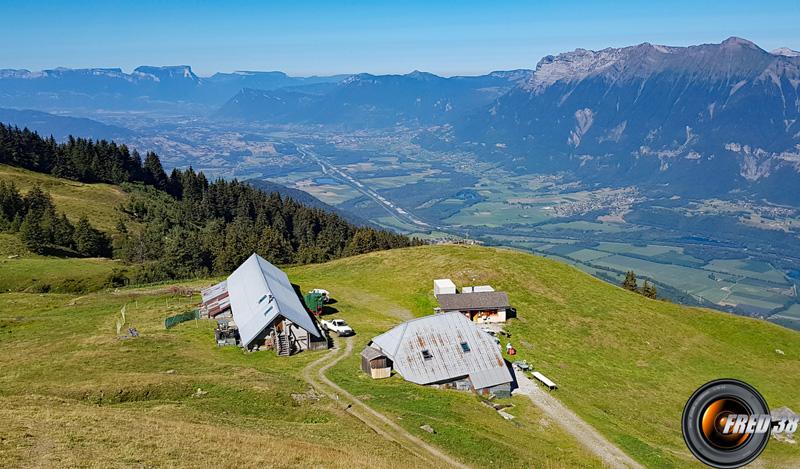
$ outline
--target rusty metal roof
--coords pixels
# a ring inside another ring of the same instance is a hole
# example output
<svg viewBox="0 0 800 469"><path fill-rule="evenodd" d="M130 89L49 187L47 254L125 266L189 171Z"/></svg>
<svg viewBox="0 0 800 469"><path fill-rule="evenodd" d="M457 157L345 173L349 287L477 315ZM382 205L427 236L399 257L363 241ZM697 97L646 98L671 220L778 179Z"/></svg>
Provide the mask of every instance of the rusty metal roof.
<svg viewBox="0 0 800 469"><path fill-rule="evenodd" d="M481 389L511 382L512 378L499 348L494 339L458 312L453 312L423 317L408 321L374 338L371 343L372 347L380 349L385 355L393 361L395 370L407 380L419 384L429 384L469 377L475 389Z"/></svg>
<svg viewBox="0 0 800 469"><path fill-rule="evenodd" d="M360 355L368 360L371 360L385 356L385 354L379 350L370 346L366 346L362 351Z"/></svg>
<svg viewBox="0 0 800 469"><path fill-rule="evenodd" d="M493 309L501 309L510 307L508 297L505 292L491 291L493 292L478 292L455 294L448 294L438 295L438 299L441 309L447 311L462 310Z"/></svg>

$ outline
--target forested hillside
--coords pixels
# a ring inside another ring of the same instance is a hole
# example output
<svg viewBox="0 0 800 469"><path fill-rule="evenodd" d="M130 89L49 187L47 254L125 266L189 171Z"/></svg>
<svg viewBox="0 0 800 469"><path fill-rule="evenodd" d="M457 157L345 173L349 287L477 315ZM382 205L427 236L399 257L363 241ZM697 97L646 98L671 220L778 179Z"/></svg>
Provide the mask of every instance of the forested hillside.
<svg viewBox="0 0 800 469"><path fill-rule="evenodd" d="M243 182L219 180L209 181L203 173L192 169L174 170L167 176L156 153L147 153L143 161L140 154L114 142L70 138L64 143L40 137L37 133L0 124L0 163L87 183L103 182L120 185L130 196L117 209L118 221L114 229L106 233L97 230L84 218L70 221L69 214L58 213L47 193L37 186L24 194L10 181L0 185L0 230L18 233L31 251L39 253L82 256L112 256L132 265L146 265L147 269L135 269L120 281L149 281L227 273L254 251L279 264L318 262L376 250L410 246L420 242L390 232L355 226L335 214L305 206L275 193L267 194Z"/></svg>

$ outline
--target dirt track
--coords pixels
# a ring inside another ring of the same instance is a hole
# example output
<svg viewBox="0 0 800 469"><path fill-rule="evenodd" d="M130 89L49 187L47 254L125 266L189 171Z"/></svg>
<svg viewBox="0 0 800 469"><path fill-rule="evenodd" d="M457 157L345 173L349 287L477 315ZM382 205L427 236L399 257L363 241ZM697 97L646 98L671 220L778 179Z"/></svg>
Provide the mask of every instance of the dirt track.
<svg viewBox="0 0 800 469"><path fill-rule="evenodd" d="M466 468L467 466L413 435L384 415L374 410L327 378L324 373L337 363L351 354L353 350L353 339L336 338L338 343L346 342L345 351L341 354L341 347L335 347L322 357L306 366L303 372L303 378L312 386L332 398L349 413L386 439L394 442L406 449L418 459L418 465L440 467L444 464L451 467ZM410 461L403 461L403 466L409 466Z"/></svg>
<svg viewBox="0 0 800 469"><path fill-rule="evenodd" d="M590 425L565 406L557 399L544 390L536 383L520 372L515 372L519 388L514 391L515 395L525 395L541 410L588 449L592 453L602 460L604 464L614 468L644 468L638 463L609 441Z"/></svg>

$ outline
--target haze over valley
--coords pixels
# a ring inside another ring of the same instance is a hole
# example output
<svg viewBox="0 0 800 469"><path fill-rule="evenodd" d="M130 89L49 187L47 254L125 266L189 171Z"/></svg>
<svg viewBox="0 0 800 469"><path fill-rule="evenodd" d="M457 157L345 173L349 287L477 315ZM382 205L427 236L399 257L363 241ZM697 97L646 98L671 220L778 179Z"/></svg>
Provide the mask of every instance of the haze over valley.
<svg viewBox="0 0 800 469"><path fill-rule="evenodd" d="M311 195L355 220L433 240L471 240L536 252L574 265L602 279L619 283L628 269L656 283L663 298L762 318L800 330L800 308L796 289L800 275L800 54L787 48L767 52L748 40L733 37L716 44L679 47L645 44L595 51L581 49L543 58L528 69L497 71L481 76L444 77L418 71L402 75L349 75L293 77L280 72L239 72L200 77L188 66L89 69L0 70L0 120L64 140L70 135L119 141L141 151L157 151L166 167L192 167L213 176L273 182Z"/></svg>

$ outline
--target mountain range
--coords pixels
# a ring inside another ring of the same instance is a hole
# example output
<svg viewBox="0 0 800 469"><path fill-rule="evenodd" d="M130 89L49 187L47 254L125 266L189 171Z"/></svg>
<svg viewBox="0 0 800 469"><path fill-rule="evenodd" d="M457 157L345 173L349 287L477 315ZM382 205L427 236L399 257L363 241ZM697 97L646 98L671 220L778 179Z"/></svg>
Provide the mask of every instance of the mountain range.
<svg viewBox="0 0 800 469"><path fill-rule="evenodd" d="M142 66L128 74L117 68L98 69L0 70L0 107L70 110L79 109L191 109L214 119L339 126L346 129L407 127L419 129L418 143L437 149L466 149L515 172L569 172L589 183L643 185L680 195L709 197L740 194L800 205L800 191L796 191L800 172L800 53L784 47L768 52L748 40L732 37L718 44L677 47L648 44L594 51L582 49L542 58L533 70L522 69L477 76L444 77L417 71L403 75L354 74L323 77L291 77L281 72L238 72L199 77L187 66L158 67Z"/></svg>
<svg viewBox="0 0 800 469"><path fill-rule="evenodd" d="M117 126L103 123L92 119L57 115L40 111L0 108L0 123L9 123L21 128L27 128L44 136L53 136L57 141L62 141L71 136L79 136L84 138L112 140L117 139L124 141L136 135L134 131Z"/></svg>
<svg viewBox="0 0 800 469"><path fill-rule="evenodd" d="M242 71L231 73L217 73L210 77L198 77L188 65L173 66L141 66L128 73L119 68L101 68L79 69L59 68L34 72L22 69L0 69L0 106L52 110L88 109L137 110L163 106L168 107L178 103L218 107L243 88L273 89L282 87L341 81L347 76L315 77L291 77L282 72L260 72Z"/></svg>
<svg viewBox="0 0 800 469"><path fill-rule="evenodd" d="M490 106L453 125L456 141L483 148L510 167L545 172L570 170L584 179L669 186L669 190L691 194L700 191L705 196L742 191L784 202L800 203L800 193L796 190L800 177L800 55L785 48L768 53L749 41L731 37L722 43L685 47L668 47L649 44L597 51L579 50L541 59L529 80L500 97Z"/></svg>
<svg viewBox="0 0 800 469"><path fill-rule="evenodd" d="M482 76L458 76L447 78L424 72L416 71L403 75L381 75L361 74L353 75L337 83L326 86L303 86L270 90L244 89L224 105L216 115L222 117L283 123L285 122L345 125L349 128L378 127L389 127L395 125L432 125L450 122L490 103L530 77L530 70L491 72Z"/></svg>

